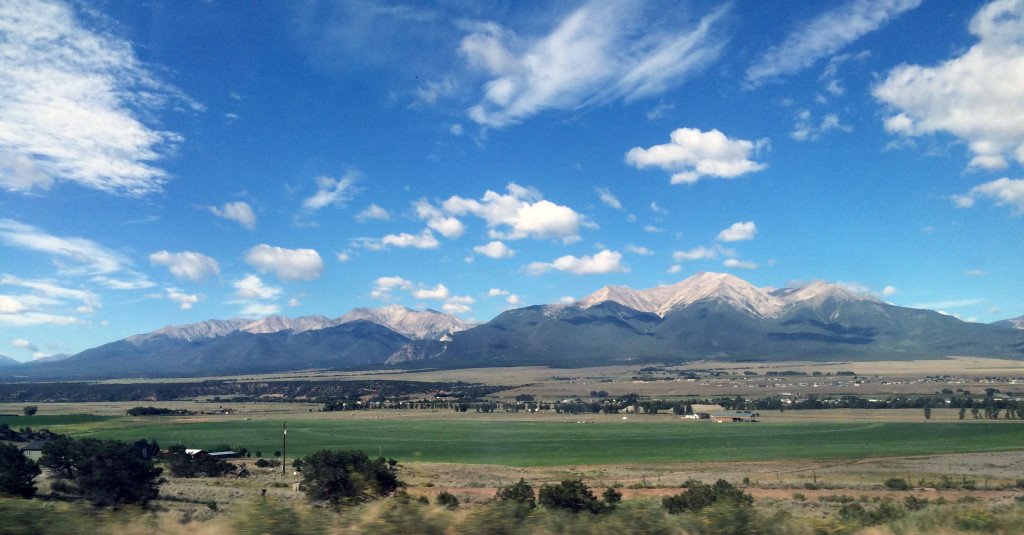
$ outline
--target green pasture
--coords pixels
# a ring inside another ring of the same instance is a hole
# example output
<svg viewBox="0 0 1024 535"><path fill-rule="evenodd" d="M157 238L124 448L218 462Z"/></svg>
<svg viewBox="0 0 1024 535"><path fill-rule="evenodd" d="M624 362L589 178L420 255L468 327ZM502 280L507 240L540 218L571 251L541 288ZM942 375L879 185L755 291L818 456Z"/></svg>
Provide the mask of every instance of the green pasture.
<svg viewBox="0 0 1024 535"><path fill-rule="evenodd" d="M30 417L21 415L0 415L0 424L6 424L13 429L18 429L27 427L35 429L50 428L56 431L57 427L79 426L84 427L92 427L87 425L114 419L116 417L108 416L101 416L89 414L76 414L74 415L35 415Z"/></svg>
<svg viewBox="0 0 1024 535"><path fill-rule="evenodd" d="M662 423L608 422L582 424L559 422L404 420L295 420L288 420L288 457L302 456L321 448L340 449L360 449L404 461L543 466L669 462L739 461L798 459L854 459L870 457L1015 450L1024 449L1024 424L1002 423L785 423L725 424L682 422L676 425ZM268 456L281 448L281 421L254 421L175 423L140 422L123 419L99 423L91 429L74 426L66 431L74 435L126 440L155 439L162 445L182 444L191 447L211 448L220 444L239 445Z"/></svg>

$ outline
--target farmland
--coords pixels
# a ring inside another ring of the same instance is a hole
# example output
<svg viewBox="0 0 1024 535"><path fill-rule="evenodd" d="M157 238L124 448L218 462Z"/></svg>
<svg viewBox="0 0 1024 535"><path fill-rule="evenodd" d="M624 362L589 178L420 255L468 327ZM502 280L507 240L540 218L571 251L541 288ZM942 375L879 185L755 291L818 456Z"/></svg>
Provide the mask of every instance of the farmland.
<svg viewBox="0 0 1024 535"><path fill-rule="evenodd" d="M361 449L407 461L472 464L498 464L520 466L551 466L593 464L782 460L793 459L858 459L872 457L1024 449L1024 426L1013 422L966 422L962 424L929 422L790 422L726 425L680 421L667 416L639 421L624 421L617 418L589 418L585 420L527 421L523 418L479 420L470 418L444 419L426 413L417 418L387 418L374 411L362 418L302 418L294 413L288 421L288 456L304 456L320 448ZM21 417L0 419L10 425L47 425L56 432L67 432L73 436L135 440L140 438L155 439L162 445L181 444L191 447L240 446L267 454L281 448L281 419L223 420L148 418L43 417L35 421Z"/></svg>

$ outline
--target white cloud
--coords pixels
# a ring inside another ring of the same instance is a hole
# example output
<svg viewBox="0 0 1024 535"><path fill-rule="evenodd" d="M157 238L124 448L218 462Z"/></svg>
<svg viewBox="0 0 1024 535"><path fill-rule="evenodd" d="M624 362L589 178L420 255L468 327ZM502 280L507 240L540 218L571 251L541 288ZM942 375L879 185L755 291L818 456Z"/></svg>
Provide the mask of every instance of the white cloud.
<svg viewBox="0 0 1024 535"><path fill-rule="evenodd" d="M973 206L979 198L987 198L993 200L997 206L1009 206L1015 215L1024 215L1024 179L1010 179L1005 177L975 186L965 194L951 196L958 207L969 208Z"/></svg>
<svg viewBox="0 0 1024 535"><path fill-rule="evenodd" d="M380 277L375 281L374 287L370 294L372 298L382 300L387 300L391 299L393 291L397 289L406 290L412 288L412 283L404 278L396 276Z"/></svg>
<svg viewBox="0 0 1024 535"><path fill-rule="evenodd" d="M532 188L525 188L510 182L506 187L508 193L504 195L488 190L480 200L468 199L457 196L451 197L443 202L443 209L448 214L456 216L471 214L483 219L490 229L489 234L491 238L515 240L529 237L537 239L559 239L565 243L570 243L579 240L579 230L581 226L594 227L585 217L567 206L559 205L543 199L539 191Z"/></svg>
<svg viewBox="0 0 1024 535"><path fill-rule="evenodd" d="M666 271L669 274L675 274L680 272L682 268L680 264L674 264L669 267Z"/></svg>
<svg viewBox="0 0 1024 535"><path fill-rule="evenodd" d="M977 305L983 302L983 300L975 298L976 299L967 299L947 300L941 301L920 303L909 305L912 308L930 309L942 312L940 309L962 308L963 307Z"/></svg>
<svg viewBox="0 0 1024 535"><path fill-rule="evenodd" d="M457 137L463 135L464 129L461 124L456 123L450 126L449 132L453 135Z"/></svg>
<svg viewBox="0 0 1024 535"><path fill-rule="evenodd" d="M18 338L20 339L14 339L10 342L12 346L32 352L37 352L39 351L38 347L33 344L28 340Z"/></svg>
<svg viewBox="0 0 1024 535"><path fill-rule="evenodd" d="M289 307L297 307L301 305L300 301L299 300L295 298L291 298L287 303Z"/></svg>
<svg viewBox="0 0 1024 535"><path fill-rule="evenodd" d="M634 244L628 244L625 248L626 251L631 253L646 256L654 255L654 251L649 248L643 246L639 246Z"/></svg>
<svg viewBox="0 0 1024 535"><path fill-rule="evenodd" d="M560 298L559 297L558 302L560 304L569 305L575 303L576 299L570 296L564 296Z"/></svg>
<svg viewBox="0 0 1024 535"><path fill-rule="evenodd" d="M0 314L16 314L27 310L28 306L21 300L14 296L6 295L0 295Z"/></svg>
<svg viewBox="0 0 1024 535"><path fill-rule="evenodd" d="M177 133L155 129L142 121L157 123L155 113L173 101L196 110L203 108L177 89L159 80L135 55L132 44L106 31L89 29L85 25L104 26L106 21L93 16L88 9L53 1L29 0L0 2L0 72L5 73L0 88L0 188L22 191L50 188L56 181L66 181L106 192L141 196L161 190L167 172L153 165L183 140Z"/></svg>
<svg viewBox="0 0 1024 535"><path fill-rule="evenodd" d="M433 288L422 288L412 291L412 296L416 299L422 299L441 300L449 297L450 293L447 287L442 284L438 284Z"/></svg>
<svg viewBox="0 0 1024 535"><path fill-rule="evenodd" d="M720 232L716 239L720 241L729 242L751 240L756 236L757 230L755 223L751 221L746 222L739 222L735 223L728 228Z"/></svg>
<svg viewBox="0 0 1024 535"><path fill-rule="evenodd" d="M626 162L640 169L651 167L657 167L672 173L671 184L694 183L704 177L715 177L729 179L766 168L766 164L755 162L750 158L768 146L768 139L753 141L738 139L730 139L724 134L716 129L704 132L696 128L679 128L670 133L670 143L653 146L649 148L634 147L625 154Z"/></svg>
<svg viewBox="0 0 1024 535"><path fill-rule="evenodd" d="M258 276L253 275L249 275L241 279L232 282L237 298L245 300L272 300L278 298L282 291L280 288L266 285Z"/></svg>
<svg viewBox="0 0 1024 535"><path fill-rule="evenodd" d="M506 297L506 303L511 306L517 306L521 304L521 298L515 294L511 294Z"/></svg>
<svg viewBox="0 0 1024 535"><path fill-rule="evenodd" d="M351 256L349 253L345 252L339 252L341 253L337 253L336 257L339 261L344 263L349 261L351 260Z"/></svg>
<svg viewBox="0 0 1024 535"><path fill-rule="evenodd" d="M487 296L489 297L506 296L511 295L509 291L496 288L492 288L488 291Z"/></svg>
<svg viewBox="0 0 1024 535"><path fill-rule="evenodd" d="M663 103L665 102L659 104L654 108L645 113L647 119L651 121L657 120L661 118L668 112L675 109L675 103Z"/></svg>
<svg viewBox="0 0 1024 535"><path fill-rule="evenodd" d="M846 132L850 132L854 129L848 125L842 123L838 115L834 113L825 114L820 123L816 125L809 110L804 109L798 112L795 119L794 129L790 135L794 140L801 141L814 141L820 138L822 134L835 130Z"/></svg>
<svg viewBox="0 0 1024 535"><path fill-rule="evenodd" d="M82 320L71 316L32 312L17 314L6 314L0 313L0 325L6 325L20 327L51 324L54 325L64 325L81 324L86 323Z"/></svg>
<svg viewBox="0 0 1024 535"><path fill-rule="evenodd" d="M383 208L375 204L371 204L361 212L355 216L355 219L360 222L364 222L368 220L390 220L391 214Z"/></svg>
<svg viewBox="0 0 1024 535"><path fill-rule="evenodd" d="M215 259L196 252L188 251L173 253L166 251L158 251L149 256L150 262L154 265L166 266L173 276L194 281L199 281L209 276L219 274L219 265Z"/></svg>
<svg viewBox="0 0 1024 535"><path fill-rule="evenodd" d="M891 286L885 286L881 292L882 297L883 296L890 296L896 294L898 291L895 287L890 285Z"/></svg>
<svg viewBox="0 0 1024 535"><path fill-rule="evenodd" d="M621 265L622 253L614 252L606 249L592 256L587 255L580 257L569 255L562 256L549 263L539 262L534 262L525 267L528 273L537 275L542 274L552 269L577 275L596 274L603 274L617 272L624 273L629 272L629 268Z"/></svg>
<svg viewBox="0 0 1024 535"><path fill-rule="evenodd" d="M665 229L654 225L645 225L643 229L645 232L650 233L660 233L665 232Z"/></svg>
<svg viewBox="0 0 1024 535"><path fill-rule="evenodd" d="M427 221L427 227L439 233L446 238L455 238L461 236L464 232L465 228L462 222L458 219L454 217L448 217L438 208L432 205L425 199L418 199L413 205L418 217L423 220Z"/></svg>
<svg viewBox="0 0 1024 535"><path fill-rule="evenodd" d="M63 237L50 235L37 228L8 219L0 219L0 242L10 245L51 255L53 261L61 275L70 276L91 276L92 281L112 289L121 290L132 290L156 286L146 276L131 269L132 263L128 258L119 253L109 250L90 240L76 237Z"/></svg>
<svg viewBox="0 0 1024 535"><path fill-rule="evenodd" d="M890 70L884 81L872 90L875 97L890 106L894 113L885 119L886 130L904 136L917 136L947 132L966 142L974 156L969 166L987 169L1007 168L1006 155L1011 154L1019 163L1024 164L1024 38L1024 2L1017 0L998 0L985 5L970 21L969 32L980 40L963 54L933 67L902 65Z"/></svg>
<svg viewBox="0 0 1024 535"><path fill-rule="evenodd" d="M317 251L310 249L289 249L261 244L250 249L245 256L245 262L254 267L262 273L273 272L280 278L284 280L311 280L319 277L323 269L323 262Z"/></svg>
<svg viewBox="0 0 1024 535"><path fill-rule="evenodd" d="M673 259L677 261L685 261L710 260L717 259L720 255L730 257L737 255L735 251L716 244L710 247L700 246L694 248L686 251L673 251Z"/></svg>
<svg viewBox="0 0 1024 535"><path fill-rule="evenodd" d="M261 317L275 315L280 312L280 308L278 304L268 303L253 302L251 303L246 303L240 312L243 317Z"/></svg>
<svg viewBox="0 0 1024 535"><path fill-rule="evenodd" d="M972 269L964 272L965 275L974 277L983 276L987 274L987 272L983 270L977 269Z"/></svg>
<svg viewBox="0 0 1024 535"><path fill-rule="evenodd" d="M670 212L657 204L658 202L652 201L649 206L650 210L654 213L660 215L666 215Z"/></svg>
<svg viewBox="0 0 1024 535"><path fill-rule="evenodd" d="M622 210L622 205L619 199L615 195L611 193L609 189L604 187L595 188L601 201L606 205L617 210Z"/></svg>
<svg viewBox="0 0 1024 535"><path fill-rule="evenodd" d="M19 296L20 302L30 303L33 307L39 305L54 305L69 301L75 301L87 307L92 308L100 306L100 297L89 290L69 288L64 287L48 281L35 279L23 279L10 275L0 275L0 286L14 286L28 289L32 292L31 296Z"/></svg>
<svg viewBox="0 0 1024 535"><path fill-rule="evenodd" d="M473 309L469 306L476 302L472 296L457 296L452 296L446 300L442 307L444 311L450 314L462 314L470 312Z"/></svg>
<svg viewBox="0 0 1024 535"><path fill-rule="evenodd" d="M191 310L194 304L199 302L201 298L199 295L185 293L175 288L167 288L165 290L167 299L178 304L181 310Z"/></svg>
<svg viewBox="0 0 1024 535"><path fill-rule="evenodd" d="M393 234L386 235L379 239L371 239L363 240L363 245L368 249L376 251L385 250L390 246L405 248L411 247L419 249L435 249L439 247L440 243L430 230L425 230L417 235L405 233Z"/></svg>
<svg viewBox="0 0 1024 535"><path fill-rule="evenodd" d="M745 78L749 86L756 87L773 79L805 70L822 58L832 55L861 37L880 28L904 12L919 6L922 0L854 0L839 7L829 10L802 24L787 36L781 44L770 48L747 70Z"/></svg>
<svg viewBox="0 0 1024 535"><path fill-rule="evenodd" d="M731 268L754 269L758 267L756 263L748 261L745 261L733 258L729 258L731 259L727 259L723 262L723 266Z"/></svg>
<svg viewBox="0 0 1024 535"><path fill-rule="evenodd" d="M458 52L474 67L492 77L485 83L483 99L469 109L469 116L474 122L491 127L501 127L512 124L545 110L569 110L623 99L628 101L663 92L674 87L717 57L721 50L721 40L712 32L728 8L716 9L692 27L674 24L669 13L642 13L642 4L634 2L590 2L575 10L559 22L550 34L543 36L521 36L494 23L480 23L469 26L471 33L462 39ZM653 28L644 22L657 15L665 27Z"/></svg>
<svg viewBox="0 0 1024 535"><path fill-rule="evenodd" d="M511 258L516 252L509 248L502 242L500 241L493 241L484 245L473 247L474 252L494 259L507 258Z"/></svg>
<svg viewBox="0 0 1024 535"><path fill-rule="evenodd" d="M253 210L249 204L243 201L226 202L222 207L210 206L205 207L209 212L218 217L237 222L247 229L251 229L255 228L257 222L257 218Z"/></svg>
<svg viewBox="0 0 1024 535"><path fill-rule="evenodd" d="M352 197L355 193L354 185L358 177L358 172L350 171L339 180L327 175L316 177L317 192L303 201L303 208L309 211L315 211L330 205L344 206Z"/></svg>

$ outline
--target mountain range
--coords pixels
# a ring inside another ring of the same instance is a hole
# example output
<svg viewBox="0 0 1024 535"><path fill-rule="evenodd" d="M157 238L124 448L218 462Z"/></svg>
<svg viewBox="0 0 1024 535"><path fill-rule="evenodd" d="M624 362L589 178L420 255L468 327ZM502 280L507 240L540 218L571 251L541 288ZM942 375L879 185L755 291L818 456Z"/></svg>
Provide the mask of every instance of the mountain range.
<svg viewBox="0 0 1024 535"><path fill-rule="evenodd" d="M898 360L966 355L1024 359L1024 332L1021 319L991 324L970 323L935 311L896 306L836 284L816 282L794 288L762 288L727 273L699 273L678 283L639 291L622 286L607 286L572 304L535 305L506 311L487 323L475 325L433 310L417 311L396 305L356 309L334 320L321 316L215 320L165 328L90 349L61 361L3 368L0 375L46 378L239 374L320 368L407 366L446 368L531 365L580 366L645 362L675 362L700 359L811 360Z"/></svg>

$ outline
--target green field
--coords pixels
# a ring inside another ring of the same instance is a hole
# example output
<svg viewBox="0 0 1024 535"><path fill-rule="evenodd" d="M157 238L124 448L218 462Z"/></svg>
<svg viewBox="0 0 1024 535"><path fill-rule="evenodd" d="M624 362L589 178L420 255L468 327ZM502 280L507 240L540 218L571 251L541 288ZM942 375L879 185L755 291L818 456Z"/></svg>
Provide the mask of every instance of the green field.
<svg viewBox="0 0 1024 535"><path fill-rule="evenodd" d="M25 427L29 427L34 429L51 428L55 429L59 426L77 426L83 424L90 424L107 421L116 418L109 416L101 416L89 414L76 414L74 415L36 415L31 417L15 415L0 415L0 424L6 424L13 429L17 429Z"/></svg>
<svg viewBox="0 0 1024 535"><path fill-rule="evenodd" d="M288 457L305 455L320 448L359 449L407 461L534 466L667 462L742 461L797 459L853 459L870 457L1015 450L1024 449L1024 425L1001 423L948 424L936 423L794 423L748 424L604 422L584 424L558 422L406 420L376 421L320 420L288 420ZM281 446L281 424L278 420L182 423L124 421L106 421L90 429L72 425L65 431L74 435L130 440L155 438L164 447L174 444L209 448L221 444L240 445L268 456Z"/></svg>

